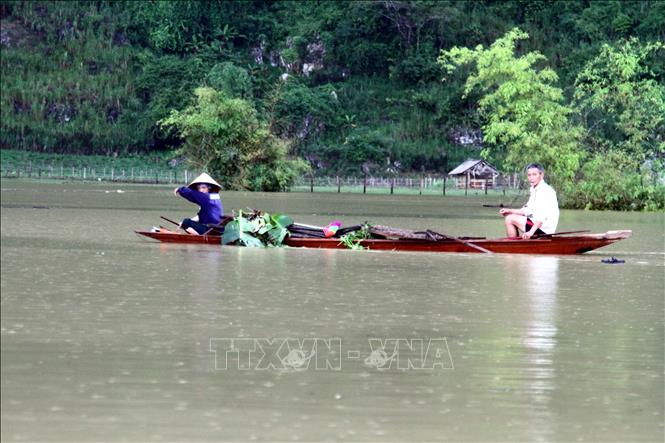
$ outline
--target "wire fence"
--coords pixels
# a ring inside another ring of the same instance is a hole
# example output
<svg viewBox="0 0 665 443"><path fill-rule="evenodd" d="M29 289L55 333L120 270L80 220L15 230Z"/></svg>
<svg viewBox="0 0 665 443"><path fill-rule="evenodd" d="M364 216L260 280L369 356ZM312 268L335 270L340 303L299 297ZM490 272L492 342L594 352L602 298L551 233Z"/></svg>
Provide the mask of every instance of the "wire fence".
<svg viewBox="0 0 665 443"><path fill-rule="evenodd" d="M194 177L197 172L184 169L179 169L151 167L136 167L126 168L90 166L67 166L63 163L59 165L49 164L35 164L31 162L26 164L8 163L3 162L0 168L0 173L3 178L59 179L66 180L95 181L103 181L133 183L171 184L186 183Z"/></svg>
<svg viewBox="0 0 665 443"><path fill-rule="evenodd" d="M367 176L362 177L322 176L305 175L297 178L289 189L293 192L331 192L434 195L477 193L502 193L518 191L521 183L517 175L505 176L497 176L490 179L471 177L459 179L443 175L403 175L387 177ZM152 167L135 167L119 168L114 166L49 164L3 162L0 168L0 174L4 178L54 179L76 181L96 181L145 184L186 184L197 175L198 171L183 169Z"/></svg>
<svg viewBox="0 0 665 443"><path fill-rule="evenodd" d="M521 184L518 176L514 175L506 176L498 176L490 178L466 177L453 178L445 175L399 175L401 176L383 177L370 176L360 177L325 176L324 177L304 176L297 178L292 186L292 190L304 192L352 192L393 194L398 193L421 194L439 194L446 195L447 192L468 194L469 192L494 193L505 193L509 191L518 191Z"/></svg>

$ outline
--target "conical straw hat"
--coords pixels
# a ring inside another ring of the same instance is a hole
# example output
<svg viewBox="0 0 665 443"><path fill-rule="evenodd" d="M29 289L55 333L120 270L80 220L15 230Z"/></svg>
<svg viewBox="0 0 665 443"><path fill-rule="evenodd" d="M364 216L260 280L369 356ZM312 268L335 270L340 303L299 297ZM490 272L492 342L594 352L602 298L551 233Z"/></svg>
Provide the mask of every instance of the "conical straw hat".
<svg viewBox="0 0 665 443"><path fill-rule="evenodd" d="M206 173L202 173L191 182L187 187L191 189L196 190L197 185L202 183L207 184L211 187L211 193L218 193L221 189L221 185L214 180L211 176Z"/></svg>

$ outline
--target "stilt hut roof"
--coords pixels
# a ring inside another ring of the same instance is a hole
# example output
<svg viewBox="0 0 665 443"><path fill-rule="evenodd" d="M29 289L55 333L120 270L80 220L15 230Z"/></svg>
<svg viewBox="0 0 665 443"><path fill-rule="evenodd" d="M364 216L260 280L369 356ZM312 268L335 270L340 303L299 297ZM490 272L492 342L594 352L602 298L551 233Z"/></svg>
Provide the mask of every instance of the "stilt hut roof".
<svg viewBox="0 0 665 443"><path fill-rule="evenodd" d="M469 171L473 174L477 175L492 174L498 174L499 172L495 167L484 160L480 159L470 159L465 161L448 173L449 176L452 176L465 174Z"/></svg>

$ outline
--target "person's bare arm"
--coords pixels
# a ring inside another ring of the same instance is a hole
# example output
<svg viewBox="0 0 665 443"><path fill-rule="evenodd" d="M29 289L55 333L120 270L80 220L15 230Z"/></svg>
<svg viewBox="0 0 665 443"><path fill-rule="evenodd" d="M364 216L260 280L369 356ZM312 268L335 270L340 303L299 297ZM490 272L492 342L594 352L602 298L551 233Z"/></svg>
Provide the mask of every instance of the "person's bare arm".
<svg viewBox="0 0 665 443"><path fill-rule="evenodd" d="M530 230L524 233L522 236L523 239L527 239L531 238L538 229L542 226L543 222L541 221L533 221L533 224Z"/></svg>

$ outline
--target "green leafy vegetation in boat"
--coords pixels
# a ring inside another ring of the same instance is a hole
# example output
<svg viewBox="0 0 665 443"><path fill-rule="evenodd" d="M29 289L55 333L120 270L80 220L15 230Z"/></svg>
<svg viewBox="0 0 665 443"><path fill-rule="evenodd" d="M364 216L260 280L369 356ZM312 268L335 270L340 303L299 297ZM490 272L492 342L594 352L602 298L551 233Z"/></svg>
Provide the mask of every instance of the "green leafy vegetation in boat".
<svg viewBox="0 0 665 443"><path fill-rule="evenodd" d="M366 246L362 246L361 242L366 239L371 238L371 231L370 233L371 226L366 222L358 229L350 232L340 237L340 243L344 245L348 248L354 250L359 250L368 249Z"/></svg>
<svg viewBox="0 0 665 443"><path fill-rule="evenodd" d="M293 219L288 216L280 214L276 214L272 215L265 212L251 210L245 213L241 210L234 217L232 221L228 222L225 226L222 238L222 244L238 244L249 247L270 247L281 246L289 231L287 227L293 224Z"/></svg>

